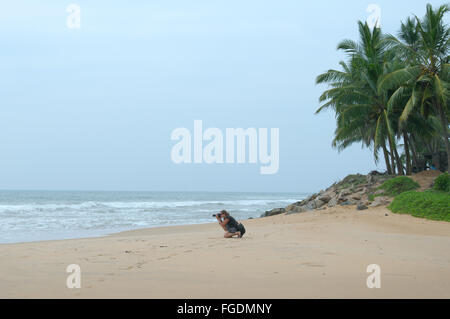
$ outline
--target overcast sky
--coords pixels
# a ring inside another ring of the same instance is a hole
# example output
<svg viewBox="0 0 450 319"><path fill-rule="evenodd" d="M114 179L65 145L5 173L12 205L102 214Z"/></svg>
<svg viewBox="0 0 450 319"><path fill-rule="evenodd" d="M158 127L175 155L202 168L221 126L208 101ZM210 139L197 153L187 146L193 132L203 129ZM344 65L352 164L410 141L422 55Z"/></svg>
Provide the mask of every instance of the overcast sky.
<svg viewBox="0 0 450 319"><path fill-rule="evenodd" d="M366 20L370 14L366 10L369 4L376 3L381 9L381 24L385 32L396 33L401 21L413 13L423 17L426 1L397 1L300 1L296 0L248 1L227 0L155 1L17 1L2 2L0 15L0 189L104 190L251 191L317 191L350 173L364 173L377 168L370 150L362 150L359 144L340 153L330 147L336 123L332 112L314 115L323 87L315 85L315 77L330 68L336 68L343 55L335 50L338 42L346 38L357 39L357 20ZM204 128L273 128L280 129L280 165L277 175L260 175L260 164L174 164L169 156L172 148L171 131L183 126L193 131L194 120L202 120ZM77 3L81 9L80 30L67 27L67 5ZM428 1L438 6L442 1ZM380 162L378 169L385 169Z"/></svg>

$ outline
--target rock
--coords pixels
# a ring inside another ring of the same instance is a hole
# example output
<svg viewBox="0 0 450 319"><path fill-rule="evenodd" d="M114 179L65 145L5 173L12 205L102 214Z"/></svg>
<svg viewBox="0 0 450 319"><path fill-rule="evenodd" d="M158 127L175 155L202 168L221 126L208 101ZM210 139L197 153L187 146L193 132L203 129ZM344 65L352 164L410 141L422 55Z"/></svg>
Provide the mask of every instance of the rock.
<svg viewBox="0 0 450 319"><path fill-rule="evenodd" d="M325 202L319 199L317 199L314 201L315 209L317 209L323 206L324 204L325 206Z"/></svg>
<svg viewBox="0 0 450 319"><path fill-rule="evenodd" d="M369 190L368 189L367 187L363 187L359 192L360 196L361 194L362 196L367 194Z"/></svg>
<svg viewBox="0 0 450 319"><path fill-rule="evenodd" d="M377 195L382 195L384 192L384 190L380 189L376 191L372 194Z"/></svg>
<svg viewBox="0 0 450 319"><path fill-rule="evenodd" d="M387 197L379 196L381 197L376 197L375 199L370 206L371 207L376 207L385 206L389 204L390 203L390 199Z"/></svg>
<svg viewBox="0 0 450 319"><path fill-rule="evenodd" d="M285 208L286 212L288 212L292 211L297 207L299 203L295 203L293 204L292 204L288 206Z"/></svg>
<svg viewBox="0 0 450 319"><path fill-rule="evenodd" d="M338 205L339 204L349 201L349 199L347 197L339 196L337 198Z"/></svg>
<svg viewBox="0 0 450 319"><path fill-rule="evenodd" d="M300 206L302 207L298 207L295 211L298 213L307 212L313 210L310 207L306 206Z"/></svg>
<svg viewBox="0 0 450 319"><path fill-rule="evenodd" d="M365 202L369 200L369 196L367 194L363 194L362 196L361 194L361 197L359 201L360 202Z"/></svg>
<svg viewBox="0 0 450 319"><path fill-rule="evenodd" d="M328 207L335 207L338 203L338 201L336 197L333 197L328 203Z"/></svg>
<svg viewBox="0 0 450 319"><path fill-rule="evenodd" d="M369 199L369 194L383 196L383 190L379 190L380 183L389 178L385 173L380 173L375 171L367 175L355 174L349 175L342 180L335 183L326 189L311 195L299 202L287 206L284 210L278 209L266 212L262 216L272 216L284 213L293 214L316 210L322 210L326 207L334 207L338 205L346 206L351 205L357 205L358 210L365 210L368 206L375 207L386 205L390 202L391 198L375 197L376 199L370 206Z"/></svg>
<svg viewBox="0 0 450 319"><path fill-rule="evenodd" d="M303 200L301 205L304 205L314 200L318 197L318 194L314 194L310 196L304 200Z"/></svg>
<svg viewBox="0 0 450 319"><path fill-rule="evenodd" d="M309 211L309 210L306 209L302 206L298 206L296 207L292 210L287 213L289 215L293 214L297 214Z"/></svg>
<svg viewBox="0 0 450 319"><path fill-rule="evenodd" d="M319 197L318 196L318 200L319 200L326 204L329 203L330 199L331 201L331 196L326 194L323 195Z"/></svg>
<svg viewBox="0 0 450 319"><path fill-rule="evenodd" d="M261 217L268 217L282 214L286 212L285 208L278 208L276 209L272 209L274 210L266 211L263 215L262 213Z"/></svg>
<svg viewBox="0 0 450 319"><path fill-rule="evenodd" d="M358 204L357 209L358 211L367 210L368 208L366 205L362 204Z"/></svg>
<svg viewBox="0 0 450 319"><path fill-rule="evenodd" d="M315 201L311 201L306 204L307 205L301 206L308 211L310 211L316 209L316 206Z"/></svg>

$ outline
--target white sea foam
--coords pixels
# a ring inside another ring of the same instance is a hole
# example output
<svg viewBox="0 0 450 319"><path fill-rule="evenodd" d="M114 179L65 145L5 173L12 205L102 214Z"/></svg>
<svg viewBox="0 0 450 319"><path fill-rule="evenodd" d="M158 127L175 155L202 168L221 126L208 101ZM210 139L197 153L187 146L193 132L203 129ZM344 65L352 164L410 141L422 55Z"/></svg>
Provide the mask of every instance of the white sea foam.
<svg viewBox="0 0 450 319"><path fill-rule="evenodd" d="M242 220L252 217L257 217L266 210L285 206L293 202L303 199L307 194L261 194L239 193L184 193L130 192L124 193L110 192L0 192L0 242L12 242L96 236L116 231L141 228L174 225L215 222L210 215L226 208L235 217Z"/></svg>

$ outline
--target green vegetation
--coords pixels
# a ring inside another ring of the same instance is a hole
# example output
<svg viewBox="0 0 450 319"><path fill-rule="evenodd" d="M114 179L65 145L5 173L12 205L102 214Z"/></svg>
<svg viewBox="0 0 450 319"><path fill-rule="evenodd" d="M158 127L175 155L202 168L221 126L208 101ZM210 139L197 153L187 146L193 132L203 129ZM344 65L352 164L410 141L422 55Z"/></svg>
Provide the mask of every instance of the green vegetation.
<svg viewBox="0 0 450 319"><path fill-rule="evenodd" d="M438 191L449 192L450 192L450 177L448 173L444 173L434 180L434 190Z"/></svg>
<svg viewBox="0 0 450 319"><path fill-rule="evenodd" d="M338 44L338 49L348 54L348 60L340 62L341 70L330 70L317 77L316 84L328 84L329 88L320 97L321 106L316 113L330 108L336 113L337 125L332 145L340 151L355 143L359 143L373 150L376 162L382 153L389 175L410 175L413 170L423 170L432 154L446 154L445 159L450 163L449 125L450 113L450 29L444 22L445 15L450 11L449 5L443 5L435 9L427 4L425 16L420 20L416 15L401 23L398 37L382 33L381 29L376 27L372 29L365 23L359 22L360 41L345 40ZM433 164L442 166L442 162L433 156Z"/></svg>
<svg viewBox="0 0 450 319"><path fill-rule="evenodd" d="M357 174L351 174L353 175L349 175L336 185L338 190L343 189L350 188L354 189L354 188L367 182L366 176L365 175Z"/></svg>
<svg viewBox="0 0 450 319"><path fill-rule="evenodd" d="M450 117L450 28L444 21L450 10L450 5L444 5L434 8L428 3L424 17L411 16L401 23L397 36L385 34L377 27L371 28L367 23L359 22L359 41L345 40L339 43L337 49L347 53L347 59L340 62L340 69L331 69L316 78L316 84L328 84L327 88L320 97L321 106L316 113L331 109L335 112L337 125L332 145L340 151L355 143L359 143L372 150L376 162L383 158L389 175L406 175L426 169L427 161L431 160L436 168L448 168L450 161L449 123ZM381 195L396 196L389 208L395 213L407 213L417 217L424 217L429 219L450 221L450 178L448 174L444 174L435 180L434 191L421 192L413 191L420 187L415 181L407 177L401 176L385 181L380 188L385 192ZM359 176L352 176L337 186L344 188L355 187L359 181ZM371 201L381 194L368 194Z"/></svg>
<svg viewBox="0 0 450 319"><path fill-rule="evenodd" d="M385 191L383 195L390 196L395 196L400 194L404 192L414 190L420 187L420 185L416 182L410 178L405 176L400 176L395 178L385 181L379 188Z"/></svg>
<svg viewBox="0 0 450 319"><path fill-rule="evenodd" d="M388 207L393 213L408 214L417 217L450 222L450 195L445 192L428 191L424 192L409 191L398 195Z"/></svg>

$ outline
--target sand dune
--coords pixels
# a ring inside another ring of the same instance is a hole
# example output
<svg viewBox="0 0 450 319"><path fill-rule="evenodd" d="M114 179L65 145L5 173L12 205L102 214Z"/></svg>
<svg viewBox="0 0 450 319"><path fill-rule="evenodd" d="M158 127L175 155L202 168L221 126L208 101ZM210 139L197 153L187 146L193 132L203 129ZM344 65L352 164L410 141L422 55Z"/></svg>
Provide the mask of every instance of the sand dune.
<svg viewBox="0 0 450 319"><path fill-rule="evenodd" d="M0 245L0 297L5 298L350 298L450 298L450 223L429 221L390 213L385 207L359 212L353 207L338 207L323 211L245 221L248 232L243 239L223 239L221 230L217 224L172 227L131 231L100 238L55 241ZM81 268L81 289L66 288L66 266L77 263ZM381 289L368 289L366 285L367 274L366 267L370 264L378 264L381 268Z"/></svg>

